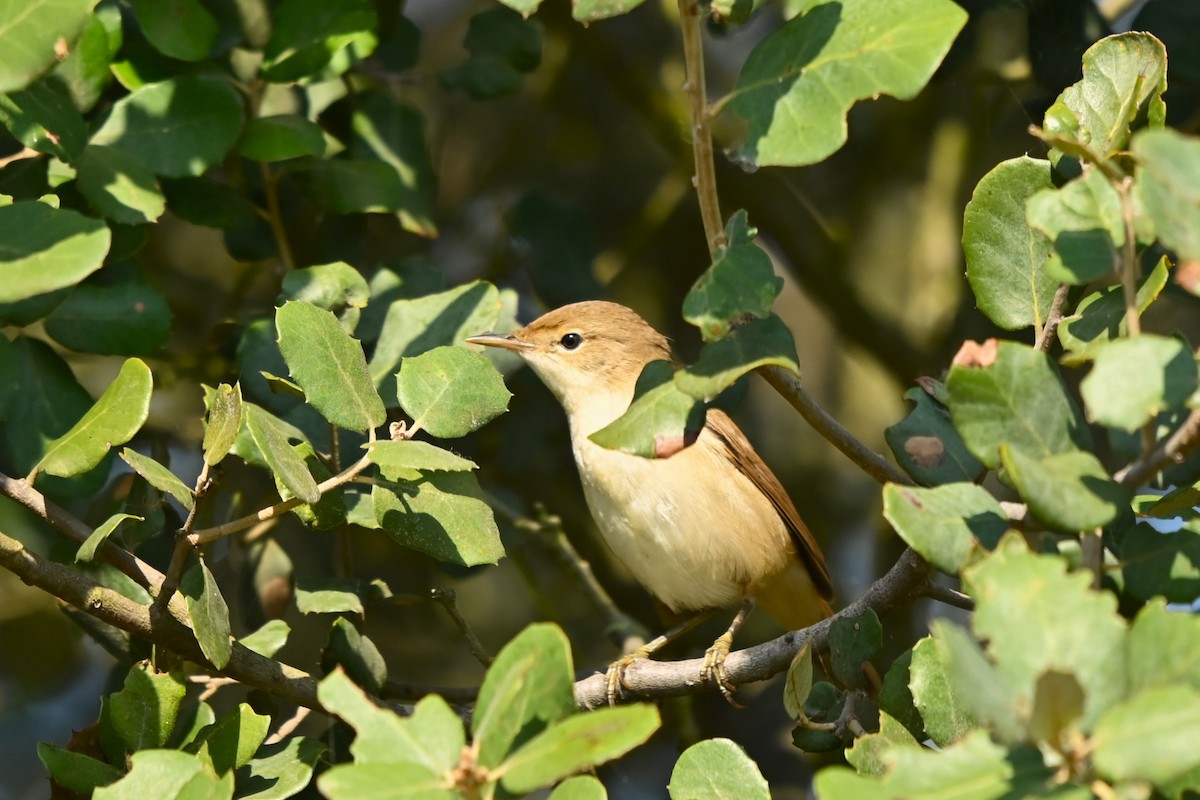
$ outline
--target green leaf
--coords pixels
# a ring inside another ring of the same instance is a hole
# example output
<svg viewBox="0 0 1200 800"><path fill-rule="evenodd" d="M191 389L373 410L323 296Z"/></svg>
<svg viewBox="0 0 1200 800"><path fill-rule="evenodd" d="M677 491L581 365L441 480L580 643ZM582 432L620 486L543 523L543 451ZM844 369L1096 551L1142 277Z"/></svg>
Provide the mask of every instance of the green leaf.
<svg viewBox="0 0 1200 800"><path fill-rule="evenodd" d="M697 399L706 400L713 398L743 375L762 366L775 365L799 374L798 359L792 334L779 318L772 314L762 319L752 321L740 327L719 341L705 344L696 363L678 371L675 376L675 382L679 389Z"/></svg>
<svg viewBox="0 0 1200 800"><path fill-rule="evenodd" d="M1169 611L1163 598L1150 599L1134 620L1126 640L1126 648L1130 694L1135 696L1140 690L1177 685L1186 685L1200 692L1200 618L1193 614Z"/></svg>
<svg viewBox="0 0 1200 800"><path fill-rule="evenodd" d="M183 800L227 800L233 796L234 781L232 773L220 779L206 769L205 764L192 754L171 750L151 750L131 755L131 768L123 779L97 790L93 797L97 800L136 800L149 797L176 798Z"/></svg>
<svg viewBox="0 0 1200 800"><path fill-rule="evenodd" d="M225 183L203 178L176 178L162 180L161 185L167 199L168 206L173 213L188 222L206 227L242 231L252 227L260 221L255 207L248 198Z"/></svg>
<svg viewBox="0 0 1200 800"><path fill-rule="evenodd" d="M301 792L312 779L312 773L325 749L325 744L307 736L290 736L277 744L260 746L257 757L238 770L238 800L283 800Z"/></svg>
<svg viewBox="0 0 1200 800"><path fill-rule="evenodd" d="M541 60L542 30L540 23L529 21L505 8L493 8L472 15L463 44L471 55L465 62L440 74L441 83L448 88L461 88L477 99L489 99L513 93L520 88L521 74L537 67Z"/></svg>
<svg viewBox="0 0 1200 800"><path fill-rule="evenodd" d="M570 778L559 784L550 795L548 800L608 800L608 795L602 783L592 775L582 775ZM509 5L514 5L510 1Z"/></svg>
<svg viewBox="0 0 1200 800"><path fill-rule="evenodd" d="M318 124L298 115L278 115L253 119L246 124L238 149L239 154L252 160L267 163L308 156L323 156L326 149L325 134Z"/></svg>
<svg viewBox="0 0 1200 800"><path fill-rule="evenodd" d="M949 413L923 389L913 388L905 392L905 398L915 404L907 417L884 430L885 438L898 464L920 484L946 484L965 481L972 482L978 479L986 469L968 450L951 421Z"/></svg>
<svg viewBox="0 0 1200 800"><path fill-rule="evenodd" d="M1044 457L1090 446L1090 436L1078 409L1067 393L1060 374L1045 354L1025 345L1007 341L999 343L994 359L987 363L957 364L951 368L947 382L948 402L954 423L972 454L992 469L999 465L999 444L1006 443L1033 456Z"/></svg>
<svg viewBox="0 0 1200 800"><path fill-rule="evenodd" d="M321 494L304 460L288 442L290 432L281 419L250 403L244 410L246 426L254 442L272 473L292 494L310 504L319 501Z"/></svg>
<svg viewBox="0 0 1200 800"><path fill-rule="evenodd" d="M1064 317L1058 329L1059 338L1069 355L1062 360L1066 364L1075 364L1092 358L1096 350L1106 342L1127 334L1125 321L1126 313L1122 286L1112 286L1089 295L1081 301L1072 315ZM1139 313L1143 313L1154 302L1165 287L1169 276L1167 258L1163 256L1137 290L1136 301Z"/></svg>
<svg viewBox="0 0 1200 800"><path fill-rule="evenodd" d="M1105 159L1128 147L1132 128L1148 124L1152 127L1163 127L1166 111L1162 96L1166 88L1166 50L1158 39L1147 33L1127 33L1102 39L1087 50L1083 57L1083 78L1063 91L1046 113L1044 127L1047 133L1068 142L1083 146Z"/></svg>
<svg viewBox="0 0 1200 800"><path fill-rule="evenodd" d="M48 445L45 454L36 466L35 471L65 477L81 474L95 468L113 446L127 442L142 426L148 416L153 380L149 367L139 359L128 359L123 365L118 375L92 407L69 431Z"/></svg>
<svg viewBox="0 0 1200 800"><path fill-rule="evenodd" d="M340 665L352 680L374 695L379 695L387 678L387 666L377 647L368 637L364 635L345 617L338 617L331 626L322 664L327 671L332 665Z"/></svg>
<svg viewBox="0 0 1200 800"><path fill-rule="evenodd" d="M169 57L185 61L197 61L207 56L212 48L218 33L218 23L199 0L133 0L134 10L139 25L149 41L157 50Z"/></svg>
<svg viewBox="0 0 1200 800"><path fill-rule="evenodd" d="M1001 462L1013 483L1035 516L1055 529L1067 532L1088 531L1108 524L1125 508L1129 508L1130 492L1112 481L1104 467L1094 454L1084 451L1074 451L1038 458L1027 454L1022 449L1001 443L1000 450Z"/></svg>
<svg viewBox="0 0 1200 800"><path fill-rule="evenodd" d="M127 752L134 753L140 750L161 747L166 743L174 727L181 703L186 691L186 684L177 673L156 673L149 664L143 662L133 666L127 675L122 690L109 695L106 702L106 709L113 728Z"/></svg>
<svg viewBox="0 0 1200 800"><path fill-rule="evenodd" d="M1157 233L1164 245L1173 250L1184 260L1200 260L1200 139L1184 135L1172 129L1143 131L1133 138L1132 148L1137 160L1135 190L1146 213L1153 218Z"/></svg>
<svg viewBox="0 0 1200 800"><path fill-rule="evenodd" d="M834 722L839 718L847 701L846 694L829 682L818 681L813 686L803 706L803 714L812 722ZM826 753L844 749L844 742L835 732L810 728L803 724L799 724L793 729L792 736L793 744L802 751L809 753Z"/></svg>
<svg viewBox="0 0 1200 800"><path fill-rule="evenodd" d="M258 756L237 771L236 781L239 791L239 800L283 800L297 794L309 784L316 764L326 749L325 745L317 740L302 736L292 736L279 743L264 745L258 752Z"/></svg>
<svg viewBox="0 0 1200 800"><path fill-rule="evenodd" d="M0 94L0 121L21 144L67 162L73 161L86 145L87 131L83 118L68 98L45 83L38 83L23 91L8 95Z"/></svg>
<svg viewBox="0 0 1200 800"><path fill-rule="evenodd" d="M25 88L41 74L50 69L58 59L56 50L60 42L70 46L85 28L97 0L27 0L7 8L0 26L0 38L7 43L0 58L0 92L14 92Z"/></svg>
<svg viewBox="0 0 1200 800"><path fill-rule="evenodd" d="M858 776L847 768L837 767L823 770L816 776L814 787L817 795L825 800L898 800L902 798L961 798L965 800L993 800L1004 797L1021 798L1052 797L1056 800L1085 800L1092 795L1085 789L1054 785L1051 771L1046 768L1039 753L1028 750L1008 751L991 741L984 731L974 731L959 742L936 751L928 748L894 748L888 753L889 769L885 775L877 777Z"/></svg>
<svg viewBox="0 0 1200 800"><path fill-rule="evenodd" d="M1046 322L1057 285L1046 273L1045 265L1053 250L1052 241L1027 223L1026 205L1038 192L1052 188L1050 162L1023 156L1000 163L979 181L964 212L962 240L968 280L979 308L987 317L1002 328L1015 330L1033 325L1040 329Z"/></svg>
<svg viewBox="0 0 1200 800"><path fill-rule="evenodd" d="M989 654L1027 708L1032 704L1038 678L1050 669L1075 676L1086 696L1082 727L1087 732L1102 712L1125 694L1125 623L1116 612L1116 597L1110 593L1089 590L1091 575L1085 571L1068 574L1062 558L1031 554L1018 535L1007 536L992 555L964 571L964 586L977 603L973 626L976 636L989 642Z"/></svg>
<svg viewBox="0 0 1200 800"><path fill-rule="evenodd" d="M358 764L378 764L388 766L405 763L420 767L431 775L442 775L459 764L465 742L465 735L460 718L441 697L429 694L417 703L410 717L403 718L391 711L380 708L340 670L336 670L320 682L318 689L318 698L326 709L341 718L355 730L356 737L349 750Z"/></svg>
<svg viewBox="0 0 1200 800"><path fill-rule="evenodd" d="M675 371L670 362L661 360L648 363L637 380L632 402L624 414L603 428L591 434L588 438L600 446L648 458L667 458L696 441L705 423L705 405L680 390L674 381Z"/></svg>
<svg viewBox="0 0 1200 800"><path fill-rule="evenodd" d="M205 461L210 466L218 464L229 452L235 441L243 420L243 409L240 385L220 384L208 399L207 415L202 447Z"/></svg>
<svg viewBox="0 0 1200 800"><path fill-rule="evenodd" d="M297 580L295 589L297 609L303 614L322 613L337 613L348 612L363 615L364 609L359 592L359 582L355 579L323 578L303 578Z"/></svg>
<svg viewBox="0 0 1200 800"><path fill-rule="evenodd" d="M0 302L13 302L74 285L101 266L111 244L111 233L102 221L84 216L73 211L55 209L39 202L17 202L0 208L0 297Z"/></svg>
<svg viewBox="0 0 1200 800"><path fill-rule="evenodd" d="M151 458L125 447L120 453L120 457L153 487L174 497L188 510L192 508L194 501L193 491L167 468Z"/></svg>
<svg viewBox="0 0 1200 800"><path fill-rule="evenodd" d="M1142 427L1163 411L1183 407L1197 388L1197 364L1191 350L1178 339L1148 334L1109 342L1096 351L1094 368L1082 381L1080 388L1090 419L1094 422L1132 432Z"/></svg>
<svg viewBox="0 0 1200 800"><path fill-rule="evenodd" d="M376 442L369 445L368 454L371 462L379 466L381 473L390 480L399 480L405 477L405 472L410 470L427 471L470 471L479 468L474 462L426 442L410 440Z"/></svg>
<svg viewBox="0 0 1200 800"><path fill-rule="evenodd" d="M220 775L248 764L266 737L270 726L271 716L256 714L248 703L240 703L234 711L221 718L215 725L208 729L201 745L196 754L204 762L211 767L216 774Z"/></svg>
<svg viewBox="0 0 1200 800"><path fill-rule="evenodd" d="M810 694L813 683L813 659L810 641L806 641L794 655L787 670L783 695L783 702L785 710L792 719L797 720L801 719L805 702Z"/></svg>
<svg viewBox="0 0 1200 800"><path fill-rule="evenodd" d="M202 558L198 558L197 563L184 574L180 582L180 590L186 601L193 623L194 633L203 653L219 671L225 667L232 655L232 642L228 607L213 576Z"/></svg>
<svg viewBox="0 0 1200 800"><path fill-rule="evenodd" d="M309 303L320 308L335 312L345 308L361 309L366 306L371 295L368 283L357 269L343 262L336 262L289 271L282 279L280 301L293 300Z"/></svg>
<svg viewBox="0 0 1200 800"><path fill-rule="evenodd" d="M961 739L979 724L953 686L944 647L931 637L925 637L913 647L910 671L910 688L914 704L921 714L926 734L937 744L943 747Z"/></svg>
<svg viewBox="0 0 1200 800"><path fill-rule="evenodd" d="M1200 691L1188 686L1177 685L1148 689L1109 709L1098 721L1092 740L1094 765L1098 772L1114 781L1144 780L1161 787L1182 774L1200 765L1200 750L1194 744L1200 740Z"/></svg>
<svg viewBox="0 0 1200 800"><path fill-rule="evenodd" d="M243 122L243 105L240 97L228 83L214 78L199 76L185 76L143 86L117 102L105 122L92 138L92 145L108 145L135 159L154 174L172 177L197 176L221 161L237 141Z"/></svg>
<svg viewBox="0 0 1200 800"><path fill-rule="evenodd" d="M122 771L111 765L82 753L63 748L44 742L38 742L37 747L38 757L55 783L72 792L83 795L90 795L96 788L113 782L125 775Z"/></svg>
<svg viewBox="0 0 1200 800"><path fill-rule="evenodd" d="M382 425L386 420L386 411L369 375L361 344L347 334L332 313L308 303L289 301L276 311L276 323L281 351L294 379L304 390L308 402L332 423L348 430L365 431Z"/></svg>
<svg viewBox="0 0 1200 800"><path fill-rule="evenodd" d="M646 0L572 0L572 15L575 20L585 24L598 20L625 14L642 4ZM516 7L511 1L505 4Z"/></svg>
<svg viewBox="0 0 1200 800"><path fill-rule="evenodd" d="M849 688L865 688L864 666L878 655L882 646L882 629L874 610L868 609L857 617L837 617L829 628L830 663L833 673L841 684Z"/></svg>
<svg viewBox="0 0 1200 800"><path fill-rule="evenodd" d="M1119 264L1125 240L1123 212L1120 197L1110 181L1099 169L1087 169L1082 176L1057 189L1044 189L1037 192L1025 205L1029 225L1043 234L1052 242L1053 251L1046 265L1046 275L1054 281L1079 285L1090 283L1112 273Z"/></svg>
<svg viewBox="0 0 1200 800"><path fill-rule="evenodd" d="M160 349L170 335L172 315L165 297L148 283L135 279L111 284L86 283L76 286L66 298L45 320L46 332L64 346L77 351L107 355L149 355Z"/></svg>
<svg viewBox="0 0 1200 800"><path fill-rule="evenodd" d="M689 747L676 762L668 787L671 800L770 800L770 789L757 766L739 745L728 739L716 738L699 742Z"/></svg>
<svg viewBox="0 0 1200 800"><path fill-rule="evenodd" d="M113 146L89 145L74 163L77 173L76 185L94 208L106 217L118 223L134 225L154 222L164 213L166 206L165 198L154 176L137 158Z"/></svg>
<svg viewBox="0 0 1200 800"><path fill-rule="evenodd" d="M978 645L965 631L953 624L942 620L935 620L931 625L936 655L950 688L954 704L961 706L967 717L992 730L996 737L1008 743L1017 743L1026 738L1023 722L1019 715L1016 693L1005 677L992 665Z"/></svg>
<svg viewBox="0 0 1200 800"><path fill-rule="evenodd" d="M504 554L493 513L484 498L475 475L462 472L435 472L389 483L377 483L373 490L372 498L376 519L382 528L399 543L443 561L469 566L496 563Z"/></svg>
<svg viewBox="0 0 1200 800"><path fill-rule="evenodd" d="M337 765L318 777L317 785L322 795L329 800L369 800L373 798L387 798L391 800L461 800L462 794L446 786L446 776L431 772L423 766L409 763L389 764L365 763Z"/></svg>
<svg viewBox="0 0 1200 800"><path fill-rule="evenodd" d="M708 342L723 339L730 331L732 326L754 318L761 319L769 316L771 307L782 288L783 280L775 274L773 265L767 252L752 242L758 231L749 227L747 213L740 209L730 219L725 228L727 243L717 251L710 267L693 286L684 300L682 312L685 319L700 329L702 337Z"/></svg>
<svg viewBox="0 0 1200 800"><path fill-rule="evenodd" d="M460 347L442 346L416 356L404 358L396 378L398 400L405 412L414 419L413 426L437 438L457 438L478 429L505 411L511 396L500 375L488 360L481 355Z"/></svg>
<svg viewBox="0 0 1200 800"><path fill-rule="evenodd" d="M67 94L79 112L88 112L97 104L101 95L111 80L110 67L112 57L120 40L120 10L111 6L103 6L96 10L71 48L68 56L51 71L49 80L53 82L56 88ZM115 41L110 44L108 28L115 30Z"/></svg>
<svg viewBox="0 0 1200 800"><path fill-rule="evenodd" d="M761 166L774 165L797 166L819 162L840 148L847 138L846 114L856 101L888 94L902 100L911 99L925 86L967 20L966 11L948 0L808 0L797 15L758 44L747 59L727 106L747 124L747 135L740 154L744 161Z"/></svg>
<svg viewBox="0 0 1200 800"><path fill-rule="evenodd" d="M395 168L400 188L398 215L403 229L428 237L434 237L439 232L433 218L436 190L435 179L424 132L424 123L420 112L409 104L398 102L388 94L369 92L358 96L351 121L354 133L353 154L362 157L372 157Z"/></svg>
<svg viewBox="0 0 1200 800"><path fill-rule="evenodd" d="M928 489L888 483L883 489L884 516L905 542L941 572L957 575L982 550L993 548L1008 527L1008 520L998 502L983 488L970 483L955 483Z"/></svg>
<svg viewBox="0 0 1200 800"><path fill-rule="evenodd" d="M294 173L302 181L308 195L328 210L340 214L398 212L402 205L403 189L399 176L391 166L379 161L359 161L337 158L329 160L312 162L306 169Z"/></svg>
<svg viewBox="0 0 1200 800"><path fill-rule="evenodd" d="M98 549L117 528L122 522L128 519L143 520L143 518L131 514L117 513L111 516L97 528L93 532L77 550L75 556L75 562L88 562L93 560Z"/></svg>
<svg viewBox="0 0 1200 800"><path fill-rule="evenodd" d="M291 631L289 626L283 619L270 619L257 630L238 639L239 643L250 650L271 659L286 643Z"/></svg>
<svg viewBox="0 0 1200 800"><path fill-rule="evenodd" d="M924 725L920 714L915 705L912 693L909 686L913 652L910 648L897 657L885 674L878 698L878 703L880 710L900 722L918 742L929 738L924 731Z"/></svg>
<svg viewBox="0 0 1200 800"><path fill-rule="evenodd" d="M885 712L880 713L880 731L855 739L854 743L846 752L846 759L860 775L878 776L885 774L888 761L887 753L896 748L920 748L920 744L902 724Z"/></svg>
<svg viewBox="0 0 1200 800"><path fill-rule="evenodd" d="M493 774L499 774L501 785L510 792L523 793L552 784L576 772L595 767L621 756L647 740L660 727L658 708L648 704L635 704L626 706L608 707L569 717L553 724L518 749L494 770Z"/></svg>
<svg viewBox="0 0 1200 800"><path fill-rule="evenodd" d="M472 729L478 748L480 765L488 768L498 766L508 754L547 728L575 711L573 683L574 673L569 643L560 629L553 624L537 623L528 626L502 649L487 671L473 712Z"/></svg>
<svg viewBox="0 0 1200 800"><path fill-rule="evenodd" d="M1084 697L1083 691L1073 675L1051 670L1039 676L1035 689L1033 706L1029 714L1029 731L1034 741L1040 744L1045 743L1056 749L1063 749L1072 746L1068 735L1075 731L1076 724L1083 711Z"/></svg>
<svg viewBox="0 0 1200 800"><path fill-rule="evenodd" d="M1145 600L1158 596L1164 597L1170 602L1192 603L1200 594L1200 534L1195 530L1196 524L1192 523L1173 533L1159 533L1146 523L1130 525L1122 538L1118 547L1126 591L1134 597Z"/></svg>
<svg viewBox="0 0 1200 800"><path fill-rule="evenodd" d="M369 366L372 378L390 408L396 405L395 373L402 358L419 355L439 346L463 345L466 337L495 328L502 308L500 293L490 283L475 281L446 291L408 299L399 299L389 304Z"/></svg>
<svg viewBox="0 0 1200 800"><path fill-rule="evenodd" d="M272 11L272 30L270 39L265 46L262 75L265 80L285 83L317 76L335 77L356 62L369 56L377 45L376 31L378 23L374 9L369 0L284 0Z"/></svg>

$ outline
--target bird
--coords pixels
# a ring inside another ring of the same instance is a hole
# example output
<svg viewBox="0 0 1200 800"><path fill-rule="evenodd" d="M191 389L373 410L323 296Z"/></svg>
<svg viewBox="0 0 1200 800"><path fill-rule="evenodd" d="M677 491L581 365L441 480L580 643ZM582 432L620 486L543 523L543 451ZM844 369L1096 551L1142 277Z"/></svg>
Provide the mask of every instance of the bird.
<svg viewBox="0 0 1200 800"><path fill-rule="evenodd" d="M487 333L466 337L468 343L512 351L523 359L555 396L567 415L572 449L589 511L604 542L635 578L671 611L681 614L740 606L728 629L707 649L700 679L715 685L730 703L736 688L725 678L724 665L736 633L756 603L788 630L802 628L832 614L833 583L821 550L785 490L734 421L722 409L707 408L703 427L692 441L665 458L649 458L603 447L588 438L620 417L630 407L639 375L650 362L672 360L669 340L629 307L607 301L585 301L553 309L524 327L507 334ZM648 657L669 640L675 630L616 660L605 673L610 705L624 688L624 670L636 660Z"/></svg>

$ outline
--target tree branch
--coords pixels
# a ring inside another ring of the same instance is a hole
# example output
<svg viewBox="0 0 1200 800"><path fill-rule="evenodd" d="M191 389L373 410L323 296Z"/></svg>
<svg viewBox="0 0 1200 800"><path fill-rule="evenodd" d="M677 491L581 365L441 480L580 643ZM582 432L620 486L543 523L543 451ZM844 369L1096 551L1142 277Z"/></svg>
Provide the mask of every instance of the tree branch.
<svg viewBox="0 0 1200 800"><path fill-rule="evenodd" d="M1046 353L1052 345L1056 337L1058 327L1063 318L1063 310L1070 288L1069 284L1060 284L1055 294L1045 323L1037 333L1034 348Z"/></svg>
<svg viewBox="0 0 1200 800"><path fill-rule="evenodd" d="M24 582L48 592L69 604L113 626L177 653L185 659L294 703L319 710L321 706L316 695L316 681L307 673L260 655L234 641L231 659L223 670L216 670L203 654L190 628L168 613L152 613L152 607L140 604L98 583L83 573L30 552L19 542L0 532L0 565L13 572Z"/></svg>
<svg viewBox="0 0 1200 800"><path fill-rule="evenodd" d="M1166 466L1182 461L1188 454L1200 444L1200 409L1192 411L1182 424L1169 436L1164 439L1144 458L1117 472L1114 478L1123 485L1131 487L1140 486Z"/></svg>
<svg viewBox="0 0 1200 800"><path fill-rule="evenodd" d="M771 641L730 654L724 664L726 678L736 685L765 680L787 669L793 656L806 641L817 650L827 648L829 631L834 620L859 615L869 608L881 614L930 593L930 568L912 549L907 549L892 568L855 601L831 617L802 630L788 633ZM636 661L627 667L623 679L626 688L620 699L625 702L648 700L716 691L716 687L703 684L700 679L704 658L676 662ZM595 708L608 703L604 674L598 673L575 683L576 702L583 709Z"/></svg>
<svg viewBox="0 0 1200 800"><path fill-rule="evenodd" d="M870 476L881 483L891 482L906 485L915 485L911 478L882 456L867 447L818 404L803 386L801 379L793 373L778 367L772 366L760 369L758 373L797 410L810 426Z"/></svg>
<svg viewBox="0 0 1200 800"><path fill-rule="evenodd" d="M719 205L712 140L707 103L707 91L702 39L702 18L705 12L697 0L678 0L687 81L685 88L689 102L695 173L694 179L705 233L710 253L716 253L725 243L724 224Z"/></svg>

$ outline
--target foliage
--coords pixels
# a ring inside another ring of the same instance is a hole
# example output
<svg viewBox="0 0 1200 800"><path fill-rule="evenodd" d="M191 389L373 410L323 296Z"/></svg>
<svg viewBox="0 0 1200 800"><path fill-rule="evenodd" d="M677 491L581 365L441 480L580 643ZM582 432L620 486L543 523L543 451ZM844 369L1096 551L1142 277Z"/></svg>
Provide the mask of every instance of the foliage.
<svg viewBox="0 0 1200 800"><path fill-rule="evenodd" d="M426 690L401 710L376 619L411 602L384 580L350 564L351 543L458 577L512 556L533 574L524 539L505 534L540 529L502 488L504 464L474 456L474 437L509 408L512 359L467 349L466 335L516 327L517 284L549 304L598 287L586 221L550 196L531 192L512 206L511 236L535 252L521 277L449 281L429 263L442 224L436 179L455 172L447 141L406 83L422 63L419 28L399 9L363 0L257 2L38 0L0 24L15 45L0 54L0 116L12 154L0 169L0 469L4 494L40 515L36 535L0 536L0 565L84 611L72 619L117 656L123 687L104 696L96 723L65 747L41 744L37 755L61 790L104 798L355 796L433 798L518 796L552 787L552 799L607 797L602 778L576 775L620 759L660 729L659 709L643 703L580 711L571 642L555 624L527 625L490 660L450 600L445 602L487 671L467 698ZM822 768L813 784L820 798L959 796L1186 797L1200 790L1200 620L1187 610L1200 594L1200 486L1191 450L1200 439L1200 386L1194 344L1156 314L1169 296L1194 313L1200 266L1200 139L1168 125L1166 46L1149 32L1103 37L1082 54L1082 78L1061 90L1032 134L1047 152L1003 160L978 181L961 224L966 278L980 313L1016 338L962 341L943 381L926 378L905 395L914 408L885 432L898 465L881 494L883 518L926 563L960 584L975 608L966 627L941 619L899 655L874 609L855 609L791 648L784 702L800 750L845 752L846 764ZM786 21L754 2L683 3L677 23L691 49L704 14L714 36L752 18L766 26L725 95L710 103L702 83L689 82L699 199L706 215L721 205L702 147L716 124L742 167L801 166L828 160L846 141L859 100L916 97L947 61L968 14L951 0L806 0L788 3ZM661 441L690 443L709 405L751 371L798 377L803 366L796 339L776 311L783 284L754 208L741 208L706 229L707 269L676 304L702 345L688 365L650 364L627 413L592 437L602 446L662 458ZM561 25L537 0L504 0L475 12L464 32L465 59L438 70L437 92L508 103L564 52L543 49L547 25ZM202 287L181 301L156 269L156 236L197 236L228 261L236 302L208 313L225 338L181 355ZM738 743L711 737L679 755L667 787L672 798L769 797L768 782ZM635 0L574 0L571 16L581 22L659 13ZM155 417L156 403L183 386L190 405ZM378 255L377 230L404 244L404 257ZM297 541L326 548L302 562ZM728 185L771 178L721 173ZM690 673L677 693L701 691ZM577 42L599 33L570 25ZM874 662L893 659L881 681Z"/></svg>

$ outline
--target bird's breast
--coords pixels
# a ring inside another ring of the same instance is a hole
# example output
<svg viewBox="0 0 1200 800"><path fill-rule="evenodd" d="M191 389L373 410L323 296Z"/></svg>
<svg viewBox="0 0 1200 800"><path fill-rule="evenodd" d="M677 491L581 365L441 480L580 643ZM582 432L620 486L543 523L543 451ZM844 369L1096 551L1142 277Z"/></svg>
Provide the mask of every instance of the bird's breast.
<svg viewBox="0 0 1200 800"><path fill-rule="evenodd" d="M696 443L668 459L647 459L600 447L582 435L573 435L573 448L590 511L604 540L635 577L672 610L679 611L732 605L765 578L781 571L792 557L792 549L786 527L766 497L719 452L707 430Z"/></svg>

